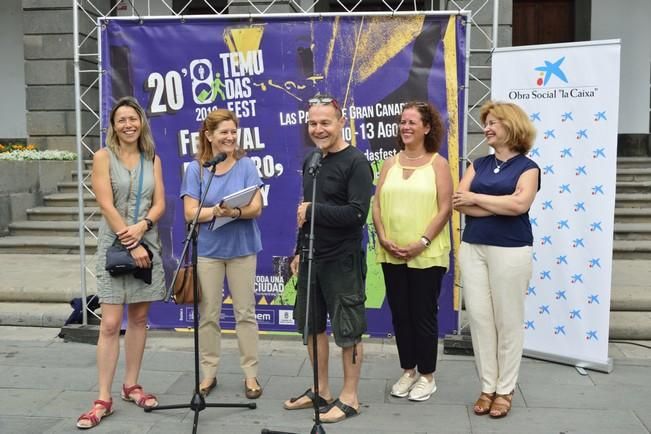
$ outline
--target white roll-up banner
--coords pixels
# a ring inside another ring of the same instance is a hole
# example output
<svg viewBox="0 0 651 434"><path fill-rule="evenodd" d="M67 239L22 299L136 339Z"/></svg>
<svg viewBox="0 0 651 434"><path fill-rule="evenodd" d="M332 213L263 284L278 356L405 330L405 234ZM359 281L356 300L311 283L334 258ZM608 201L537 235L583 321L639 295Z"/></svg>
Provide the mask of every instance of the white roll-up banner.
<svg viewBox="0 0 651 434"><path fill-rule="evenodd" d="M541 188L530 210L534 241L533 273L527 290L525 314L525 355L609 372L613 366L608 356L609 321L615 200L620 66L620 40L577 43L516 47L496 49L492 58L492 99L516 103L526 111L538 131L535 143L529 155L541 168Z"/></svg>

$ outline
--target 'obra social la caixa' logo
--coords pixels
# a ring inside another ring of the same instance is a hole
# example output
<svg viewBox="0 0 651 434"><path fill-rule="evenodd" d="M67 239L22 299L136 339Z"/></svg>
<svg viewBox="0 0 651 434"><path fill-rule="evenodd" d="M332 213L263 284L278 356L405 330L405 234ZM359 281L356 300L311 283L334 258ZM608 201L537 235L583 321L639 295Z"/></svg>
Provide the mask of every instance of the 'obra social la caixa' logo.
<svg viewBox="0 0 651 434"><path fill-rule="evenodd" d="M548 60L544 60L544 65L533 68L537 71L540 71L539 76L536 81L536 83L539 87L546 86L552 77L555 76L563 82L568 83L567 77L561 68L561 65L565 59L565 56L553 62Z"/></svg>

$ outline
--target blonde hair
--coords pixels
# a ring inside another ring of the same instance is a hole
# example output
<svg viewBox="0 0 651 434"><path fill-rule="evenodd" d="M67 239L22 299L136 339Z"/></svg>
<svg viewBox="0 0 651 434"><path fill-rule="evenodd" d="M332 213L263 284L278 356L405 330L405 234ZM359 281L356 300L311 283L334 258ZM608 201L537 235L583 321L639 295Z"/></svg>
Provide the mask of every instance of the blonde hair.
<svg viewBox="0 0 651 434"><path fill-rule="evenodd" d="M497 118L504 127L507 133L506 145L513 151L522 154L527 154L532 147L536 134L535 128L524 110L514 103L488 101L480 108L480 116L481 122L485 125L487 116L490 114Z"/></svg>
<svg viewBox="0 0 651 434"><path fill-rule="evenodd" d="M149 124L144 110L134 97L124 97L116 102L109 115L109 121L105 142L106 145L114 154L119 155L120 143L114 125L115 114L120 107L130 107L136 111L140 119L141 126L138 141L138 150L143 153L147 159L152 160L155 154L155 145Z"/></svg>
<svg viewBox="0 0 651 434"><path fill-rule="evenodd" d="M233 121L237 129L239 125L237 117L233 112L225 109L216 109L209 113L203 122L199 132L199 144L196 159L202 164L212 159L214 156L211 144L206 137L206 133L215 130L219 127L219 124L225 121ZM237 160L241 158L246 154L245 151L240 148L238 144L232 156Z"/></svg>

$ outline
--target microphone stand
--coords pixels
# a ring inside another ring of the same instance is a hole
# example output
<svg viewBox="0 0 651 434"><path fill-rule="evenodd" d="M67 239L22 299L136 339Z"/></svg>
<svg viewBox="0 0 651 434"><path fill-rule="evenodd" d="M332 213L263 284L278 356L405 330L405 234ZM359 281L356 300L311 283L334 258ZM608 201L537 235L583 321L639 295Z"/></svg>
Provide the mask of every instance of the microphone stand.
<svg viewBox="0 0 651 434"><path fill-rule="evenodd" d="M190 244L192 245L193 290L194 298L193 309L194 363L195 386L193 395L189 404L180 404L160 406L152 408L145 408L144 411L148 413L154 411L171 409L188 408L194 411L193 428L193 434L197 432L199 412L208 407L234 408L245 408L254 409L257 407L256 403L206 403L204 398L200 392L199 367L199 354L198 349L199 341L198 330L199 326L198 321L198 296L197 253L197 238L198 234L197 227L200 213L214 176L216 170L217 160L211 166L211 175L205 190L202 195L198 208L191 222L188 227L188 232L185 240L181 258L174 274L173 281L166 293L165 302L169 302L174 284L177 278L180 269L184 263ZM200 164L200 170L204 169Z"/></svg>
<svg viewBox="0 0 651 434"><path fill-rule="evenodd" d="M320 420L319 403L318 351L317 346L316 321L316 298L311 289L311 282L312 268L314 256L314 236L315 212L317 176L321 163L319 162L309 169L309 174L313 177L312 190L309 237L307 253L307 273L306 296L306 311L303 338L303 345L308 345L308 321L310 321L312 326L313 364L313 384L315 399L313 400L314 418L315 422L309 434L324 434L326 433ZM261 434L297 434L289 432L262 429Z"/></svg>

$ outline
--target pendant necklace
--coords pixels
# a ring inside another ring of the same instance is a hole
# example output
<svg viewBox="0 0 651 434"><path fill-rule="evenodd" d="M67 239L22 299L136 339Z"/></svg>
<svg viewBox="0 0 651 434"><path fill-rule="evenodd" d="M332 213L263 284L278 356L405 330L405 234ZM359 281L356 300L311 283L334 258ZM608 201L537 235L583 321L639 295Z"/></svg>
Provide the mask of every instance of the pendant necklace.
<svg viewBox="0 0 651 434"><path fill-rule="evenodd" d="M494 157L495 164L495 168L493 169L493 173L498 174L503 166L507 163L508 160L503 162L500 163L502 164L498 164L498 161L496 157Z"/></svg>

